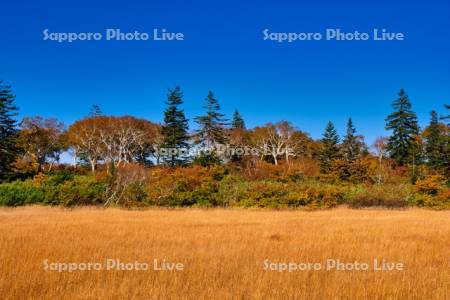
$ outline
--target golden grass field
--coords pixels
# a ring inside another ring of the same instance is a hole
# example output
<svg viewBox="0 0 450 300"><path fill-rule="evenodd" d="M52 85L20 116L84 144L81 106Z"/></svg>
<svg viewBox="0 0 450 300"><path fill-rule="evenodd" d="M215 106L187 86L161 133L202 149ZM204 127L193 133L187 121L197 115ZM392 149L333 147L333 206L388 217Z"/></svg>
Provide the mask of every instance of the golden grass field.
<svg viewBox="0 0 450 300"><path fill-rule="evenodd" d="M450 211L404 210L352 210L343 208L319 211L219 210L169 210L157 209L141 211L132 211L116 209L80 208L72 210L43 207L0 209L0 299L317 299L450 299ZM404 271L344 271L330 270L282 272L264 270L264 260L268 259L272 262L324 262L328 259L339 259L344 262L372 262L374 258L404 263ZM117 258L124 262L150 262L151 267L154 258L184 264L184 271L153 271L100 270L65 272L44 270L44 259L50 262L103 262L108 258Z"/></svg>

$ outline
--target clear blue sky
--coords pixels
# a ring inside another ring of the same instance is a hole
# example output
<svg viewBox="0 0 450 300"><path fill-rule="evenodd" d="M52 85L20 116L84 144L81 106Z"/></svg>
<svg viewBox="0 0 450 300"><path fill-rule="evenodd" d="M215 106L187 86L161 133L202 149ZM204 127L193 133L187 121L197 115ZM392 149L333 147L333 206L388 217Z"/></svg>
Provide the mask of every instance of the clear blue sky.
<svg viewBox="0 0 450 300"><path fill-rule="evenodd" d="M365 135L369 145L377 135L385 135L384 119L391 110L391 103L400 88L406 88L422 126L428 121L429 112L433 109L443 112L443 103L450 103L450 4L446 1L285 1L268 1L251 3L247 1L122 1L36 1L3 1L0 6L0 78L13 86L22 116L40 115L59 118L68 125L87 114L92 104L98 104L106 114L129 114L161 122L167 88L179 84L185 93L185 112L191 120L203 111L201 107L208 91L213 89L228 117L238 107L250 127L272 121L287 119L316 138L320 137L328 119L335 123L340 134L344 133L346 119L351 116L359 132ZM52 32L102 32L107 28L119 28L123 31L151 32L155 27L185 33L185 40L181 42L133 41L124 42L99 41L64 43L42 40L45 27ZM327 28L340 28L344 31L372 32L373 27L406 34L405 40L392 42L360 41L307 41L288 44L264 41L262 32L265 28L279 32L322 32Z"/></svg>

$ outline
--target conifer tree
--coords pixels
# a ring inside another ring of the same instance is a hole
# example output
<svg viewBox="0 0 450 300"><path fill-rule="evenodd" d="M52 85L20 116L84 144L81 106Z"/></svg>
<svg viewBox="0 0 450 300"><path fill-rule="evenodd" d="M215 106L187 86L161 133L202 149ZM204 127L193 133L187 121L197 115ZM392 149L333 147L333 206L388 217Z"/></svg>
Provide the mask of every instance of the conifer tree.
<svg viewBox="0 0 450 300"><path fill-rule="evenodd" d="M16 122L14 118L17 114L18 109L14 104L15 97L12 93L10 86L6 85L0 80L0 180L5 179L7 175L11 172L11 165L15 160L18 154L18 150L16 146L15 139L17 131L16 126Z"/></svg>
<svg viewBox="0 0 450 300"><path fill-rule="evenodd" d="M358 138L358 136L356 136L356 130L354 126L351 118L349 118L347 124L347 130L342 145L342 153L346 162L351 163L359 158L361 153L361 144Z"/></svg>
<svg viewBox="0 0 450 300"><path fill-rule="evenodd" d="M188 120L185 116L184 111L178 107L183 103L181 88L178 86L173 89L169 89L166 103L168 106L164 113L164 123L161 129L162 139L162 143L159 150L161 160L167 165L172 167L179 166L186 164L188 158L186 154L188 149Z"/></svg>
<svg viewBox="0 0 450 300"><path fill-rule="evenodd" d="M444 165L445 161L445 134L442 129L443 129L445 125L439 123L438 119L438 115L436 111L431 112L430 124L426 130L425 141L425 149L427 160L427 164L432 168L436 169L440 169Z"/></svg>
<svg viewBox="0 0 450 300"><path fill-rule="evenodd" d="M95 117L102 116L103 114L102 110L101 110L100 106L99 106L95 104L93 105L92 106L90 110L89 117Z"/></svg>
<svg viewBox="0 0 450 300"><path fill-rule="evenodd" d="M322 143L322 148L320 152L319 159L320 168L323 173L326 173L330 171L332 166L333 161L340 158L339 137L333 124L330 120L327 125L321 141Z"/></svg>
<svg viewBox="0 0 450 300"><path fill-rule="evenodd" d="M445 160L443 165L444 167L444 175L448 178L450 178L450 112L448 112L449 114L445 117L443 119L448 121L446 129L445 139L444 146L445 152L444 156ZM450 105L445 105L446 109L450 111Z"/></svg>
<svg viewBox="0 0 450 300"><path fill-rule="evenodd" d="M195 120L200 128L196 131L197 143L207 148L213 147L219 144L225 144L227 141L226 133L225 132L226 120L223 115L220 111L220 106L217 100L210 90L206 99L205 98L206 104L203 106L206 110L206 114L202 116L196 117Z"/></svg>
<svg viewBox="0 0 450 300"><path fill-rule="evenodd" d="M450 115L445 116L441 117L442 120L448 120L449 122L448 124L447 122L447 126L450 126L450 119ZM445 108L449 110L450 110L450 105L447 105L446 103Z"/></svg>
<svg viewBox="0 0 450 300"><path fill-rule="evenodd" d="M242 116L237 109L236 109L233 115L233 117L231 127L233 129L245 129L245 124L244 120Z"/></svg>
<svg viewBox="0 0 450 300"><path fill-rule="evenodd" d="M419 128L416 115L412 110L412 106L408 97L405 91L402 88L398 94L398 99L393 102L394 111L386 119L386 130L392 130L393 132L388 141L387 147L390 157L396 161L400 165L404 165L408 163L416 164L418 162L419 154L415 140L419 133Z"/></svg>

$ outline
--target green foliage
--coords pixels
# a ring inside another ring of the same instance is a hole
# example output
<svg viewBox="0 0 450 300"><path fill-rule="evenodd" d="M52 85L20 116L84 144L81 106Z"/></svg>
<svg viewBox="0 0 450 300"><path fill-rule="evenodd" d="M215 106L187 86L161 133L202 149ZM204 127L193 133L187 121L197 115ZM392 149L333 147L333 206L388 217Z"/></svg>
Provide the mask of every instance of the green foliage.
<svg viewBox="0 0 450 300"><path fill-rule="evenodd" d="M242 116L237 109L236 109L233 115L233 117L231 125L232 130L233 129L246 129L245 122Z"/></svg>
<svg viewBox="0 0 450 300"><path fill-rule="evenodd" d="M33 180L17 181L10 183L0 184L0 205L7 206L15 206L27 204L34 204L38 203L54 205L72 206L75 205L93 205L102 203L104 199L104 194L106 187L105 182L96 179L90 176L76 176L65 174L60 174L47 176L41 174L36 176Z"/></svg>
<svg viewBox="0 0 450 300"><path fill-rule="evenodd" d="M6 85L0 80L0 182L11 175L12 165L18 154L19 150L16 145L15 139L17 131L16 128L16 121L14 118L17 114L17 108L14 104L15 97L12 93L10 86Z"/></svg>
<svg viewBox="0 0 450 300"><path fill-rule="evenodd" d="M441 170L450 163L448 160L449 155L447 154L449 148L447 144L447 138L446 125L439 123L438 116L436 111L432 111L431 114L430 124L424 132L425 140L426 144L425 149L426 151L427 165L436 170Z"/></svg>
<svg viewBox="0 0 450 300"><path fill-rule="evenodd" d="M339 159L341 156L339 148L339 137L334 126L330 120L327 125L321 141L322 142L322 146L319 157L319 162L322 173L328 173L331 169L334 160Z"/></svg>
<svg viewBox="0 0 450 300"><path fill-rule="evenodd" d="M188 120L185 116L184 112L178 107L183 103L181 90L178 86L168 92L166 105L169 105L164 113L164 123L161 129L161 133L163 137L163 141L159 148L164 148L168 152L161 156L162 161L167 165L172 167L184 165L187 161L187 157L181 153L184 148L185 151L188 147Z"/></svg>
<svg viewBox="0 0 450 300"><path fill-rule="evenodd" d="M399 97L393 104L394 112L389 115L386 119L386 129L393 131L392 136L390 137L387 145L387 149L391 158L395 160L399 165L403 165L417 161L417 147L415 144L415 138L419 133L419 129L416 115L412 110L412 106L408 97L405 91L401 89L398 95Z"/></svg>
<svg viewBox="0 0 450 300"><path fill-rule="evenodd" d="M189 168L154 168L150 171L137 165L117 169L111 176L75 175L69 172L56 172L50 175L38 174L32 179L0 184L0 206L16 206L30 204L41 204L66 206L85 205L109 205L114 204L126 207L155 205L156 206L181 207L193 206L208 207L218 207L293 208L307 208L311 209L328 208L341 204L348 204L355 208L375 206L393 208L414 205L437 209L450 208L450 190L445 184L445 178L439 175L429 175L418 180L414 186L408 183L370 184L357 184L346 181L322 182L315 179L295 176L295 172L280 173L269 177L246 178L221 166L205 167L196 166Z"/></svg>
<svg viewBox="0 0 450 300"><path fill-rule="evenodd" d="M104 115L103 114L103 113L99 105L94 104L93 106L92 104L88 117L93 118L100 116Z"/></svg>
<svg viewBox="0 0 450 300"><path fill-rule="evenodd" d="M206 152L207 151L202 151L194 158L193 163L195 165L199 165L205 167L211 166L218 165L222 163L222 161L218 155L217 154L215 150L213 150Z"/></svg>
<svg viewBox="0 0 450 300"><path fill-rule="evenodd" d="M206 103L203 108L206 109L206 114L202 116L196 117L195 120L200 127L196 133L197 143L205 147L209 148L214 146L218 144L224 144L228 141L225 133L226 119L225 121L224 116L220 111L220 106L217 100L210 90L206 99L205 98Z"/></svg>
<svg viewBox="0 0 450 300"><path fill-rule="evenodd" d="M352 207L356 208L376 206L391 208L405 207L410 205L409 200L412 194L412 188L408 185L371 185L373 186L368 186L360 190L356 193L350 196L347 200L348 204Z"/></svg>
<svg viewBox="0 0 450 300"><path fill-rule="evenodd" d="M24 182L20 181L15 181L15 182L0 184L0 206L19 206L27 204L42 203L45 196L45 191L38 187L33 186L29 181Z"/></svg>
<svg viewBox="0 0 450 300"><path fill-rule="evenodd" d="M361 146L357 136L356 135L356 130L354 126L351 118L349 118L347 124L347 130L342 145L342 150L343 156L346 161L350 163L354 161L360 157L361 151Z"/></svg>
<svg viewBox="0 0 450 300"><path fill-rule="evenodd" d="M345 193L342 187L325 184L301 184L264 181L257 181L249 184L246 190L242 191L243 196L241 200L235 202L237 206L251 207L285 208L290 207L326 208L333 207L343 200Z"/></svg>
<svg viewBox="0 0 450 300"><path fill-rule="evenodd" d="M104 198L104 194L106 187L105 183L86 176L79 177L75 177L73 180L67 181L60 185L52 186L45 186L45 193L51 197L45 197L44 203L47 203L55 205L71 206L78 205L94 205L103 203Z"/></svg>

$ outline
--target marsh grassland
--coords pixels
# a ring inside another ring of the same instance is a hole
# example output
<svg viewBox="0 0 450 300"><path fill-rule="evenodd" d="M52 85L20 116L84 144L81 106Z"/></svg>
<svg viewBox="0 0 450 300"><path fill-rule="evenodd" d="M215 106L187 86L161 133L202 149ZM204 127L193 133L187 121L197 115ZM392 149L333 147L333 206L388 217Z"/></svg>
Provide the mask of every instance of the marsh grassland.
<svg viewBox="0 0 450 300"><path fill-rule="evenodd" d="M0 210L0 294L2 299L313 299L450 299L450 211L406 210L353 210L342 208L319 211L219 210L167 210L161 209L134 211L116 209L80 208L69 210L45 207L22 207ZM51 263L104 263L106 259L117 259L123 262L144 262L149 264L149 270L106 270L103 266L99 270L64 272L45 269L44 261ZM322 263L322 270L287 271L265 270L265 262ZM370 265L370 270L326 270L326 259L338 259L342 262L364 262ZM404 270L373 271L373 259L389 262L402 262ZM159 262L177 262L184 264L184 269L175 271L154 270L154 258Z"/></svg>

